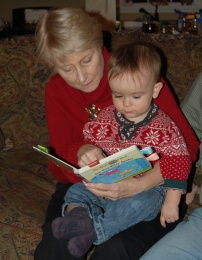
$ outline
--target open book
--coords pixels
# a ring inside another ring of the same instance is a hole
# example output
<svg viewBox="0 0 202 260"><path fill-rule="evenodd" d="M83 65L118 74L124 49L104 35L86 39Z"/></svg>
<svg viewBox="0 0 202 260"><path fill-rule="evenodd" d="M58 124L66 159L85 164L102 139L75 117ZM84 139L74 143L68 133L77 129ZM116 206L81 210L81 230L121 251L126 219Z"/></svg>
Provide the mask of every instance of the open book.
<svg viewBox="0 0 202 260"><path fill-rule="evenodd" d="M99 183L113 183L124 179L129 177L136 176L152 168L150 163L146 157L142 154L152 154L153 152L150 147L144 148L143 150L139 150L136 146L132 146L128 148L122 150L112 155L102 159L100 161L96 161L86 166L79 169L64 161L50 154L47 148L37 145L39 146L33 148L55 164L59 167L61 167L69 171L73 171L75 174L88 182Z"/></svg>

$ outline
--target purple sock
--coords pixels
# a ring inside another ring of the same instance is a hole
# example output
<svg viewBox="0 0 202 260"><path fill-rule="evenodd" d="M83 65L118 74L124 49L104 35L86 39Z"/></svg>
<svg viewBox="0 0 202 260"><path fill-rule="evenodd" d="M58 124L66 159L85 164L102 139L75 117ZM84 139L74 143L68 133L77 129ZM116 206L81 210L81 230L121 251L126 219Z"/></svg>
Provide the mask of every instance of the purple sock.
<svg viewBox="0 0 202 260"><path fill-rule="evenodd" d="M58 239L64 239L68 240L74 237L89 233L90 231L94 230L93 222L88 215L85 208L83 207L77 207L73 209L72 208L71 212L64 217L59 217L55 219L52 223L52 231L54 236Z"/></svg>
<svg viewBox="0 0 202 260"><path fill-rule="evenodd" d="M68 245L67 247L69 252L74 256L76 257L80 257L87 253L90 248L95 240L96 240L97 236L94 229L88 233L84 234L81 235L73 238L69 240Z"/></svg>

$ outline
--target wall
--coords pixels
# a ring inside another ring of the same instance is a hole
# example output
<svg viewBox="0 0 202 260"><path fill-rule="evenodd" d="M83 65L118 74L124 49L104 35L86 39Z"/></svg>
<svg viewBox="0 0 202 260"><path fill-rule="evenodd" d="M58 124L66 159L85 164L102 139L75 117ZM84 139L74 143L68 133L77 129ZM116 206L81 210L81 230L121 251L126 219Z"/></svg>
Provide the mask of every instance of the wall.
<svg viewBox="0 0 202 260"><path fill-rule="evenodd" d="M63 7L68 6L82 8L85 6L85 0L40 0L0 0L0 18L3 18L4 21L8 21L12 22L12 9L16 8L27 7L39 7L44 6L59 7Z"/></svg>

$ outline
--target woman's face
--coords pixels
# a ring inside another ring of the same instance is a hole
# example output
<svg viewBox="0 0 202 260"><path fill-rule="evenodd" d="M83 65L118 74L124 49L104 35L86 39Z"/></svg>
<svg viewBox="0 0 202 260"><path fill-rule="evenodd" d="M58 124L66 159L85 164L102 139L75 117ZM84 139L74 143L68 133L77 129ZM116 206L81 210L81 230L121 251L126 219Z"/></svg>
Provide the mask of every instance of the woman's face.
<svg viewBox="0 0 202 260"><path fill-rule="evenodd" d="M92 48L87 50L83 51L76 52L68 55L62 63L58 63L55 67L55 69L66 82L72 87L87 93L93 92L98 87L103 76L104 64L103 56L101 50L101 49Z"/></svg>

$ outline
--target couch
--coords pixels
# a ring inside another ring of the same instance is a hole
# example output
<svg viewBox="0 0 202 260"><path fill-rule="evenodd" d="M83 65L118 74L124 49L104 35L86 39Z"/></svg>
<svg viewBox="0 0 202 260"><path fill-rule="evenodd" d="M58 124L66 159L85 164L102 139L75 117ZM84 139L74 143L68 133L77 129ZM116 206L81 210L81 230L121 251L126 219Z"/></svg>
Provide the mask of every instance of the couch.
<svg viewBox="0 0 202 260"><path fill-rule="evenodd" d="M46 159L32 149L33 145L41 144L48 147L48 134L45 116L44 103L44 94L46 83L53 73L45 64L37 59L35 52L35 46L34 35L23 35L0 40L0 128L5 138L5 143L0 152L0 253L1 259L33 259L34 251L42 236L41 227L44 221L46 208L53 192L54 192L56 181L48 171ZM112 37L122 37L129 36L133 38L144 39L154 42L159 46L166 58L164 74L171 86L179 102L183 100L192 83L202 68L202 36L188 35L184 34L176 36L171 35L145 34L140 32L126 31L121 31L112 34ZM188 214L195 208L200 205L197 197L189 207ZM194 181L199 185L201 181L201 176L197 170Z"/></svg>

